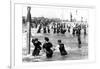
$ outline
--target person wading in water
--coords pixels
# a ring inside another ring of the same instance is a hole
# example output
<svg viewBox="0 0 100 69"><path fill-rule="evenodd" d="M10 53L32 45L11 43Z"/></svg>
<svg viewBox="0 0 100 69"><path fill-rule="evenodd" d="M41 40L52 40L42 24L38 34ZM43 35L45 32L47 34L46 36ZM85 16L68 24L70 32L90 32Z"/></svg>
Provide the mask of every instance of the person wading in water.
<svg viewBox="0 0 100 69"><path fill-rule="evenodd" d="M60 41L62 40L58 40L58 43L61 56L64 56L68 54L66 50L65 49L64 44Z"/></svg>
<svg viewBox="0 0 100 69"><path fill-rule="evenodd" d="M49 43L49 38L47 37L45 37L45 43L43 45L43 49L44 49L46 53L46 57L48 58L52 58L53 52L51 48L53 47L52 43L50 41Z"/></svg>
<svg viewBox="0 0 100 69"><path fill-rule="evenodd" d="M42 42L38 41L37 37L36 39L32 39L32 42L35 47L32 53L32 56L39 56L39 55L41 48L41 43Z"/></svg>

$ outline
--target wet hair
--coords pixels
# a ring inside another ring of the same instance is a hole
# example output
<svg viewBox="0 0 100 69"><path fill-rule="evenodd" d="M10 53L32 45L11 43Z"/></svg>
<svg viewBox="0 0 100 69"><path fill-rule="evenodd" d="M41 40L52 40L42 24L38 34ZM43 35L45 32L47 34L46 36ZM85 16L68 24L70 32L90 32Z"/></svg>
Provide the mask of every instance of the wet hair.
<svg viewBox="0 0 100 69"><path fill-rule="evenodd" d="M47 37L44 38L46 39L44 40L49 41L49 38Z"/></svg>
<svg viewBox="0 0 100 69"><path fill-rule="evenodd" d="M35 39L32 39L32 43L36 42L35 41Z"/></svg>
<svg viewBox="0 0 100 69"><path fill-rule="evenodd" d="M59 43L61 43L61 40L58 40Z"/></svg>
<svg viewBox="0 0 100 69"><path fill-rule="evenodd" d="M35 41L38 41L38 38L35 38Z"/></svg>

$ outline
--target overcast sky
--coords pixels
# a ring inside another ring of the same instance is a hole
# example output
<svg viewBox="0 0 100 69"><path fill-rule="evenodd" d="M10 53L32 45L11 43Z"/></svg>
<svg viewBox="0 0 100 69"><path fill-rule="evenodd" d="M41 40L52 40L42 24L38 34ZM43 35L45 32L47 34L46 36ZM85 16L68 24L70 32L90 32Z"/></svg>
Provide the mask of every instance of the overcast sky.
<svg viewBox="0 0 100 69"><path fill-rule="evenodd" d="M42 17L40 16L51 18L55 18L68 19L69 21L70 17L70 13L72 13L74 19L75 17L78 21L82 19L80 18L83 17L83 20L87 20L88 18L88 9L86 8L77 8L65 7L61 7L47 6L43 6L31 5L31 13L32 17ZM23 6L22 10L23 14L23 16L27 16L27 6L25 6L27 5Z"/></svg>

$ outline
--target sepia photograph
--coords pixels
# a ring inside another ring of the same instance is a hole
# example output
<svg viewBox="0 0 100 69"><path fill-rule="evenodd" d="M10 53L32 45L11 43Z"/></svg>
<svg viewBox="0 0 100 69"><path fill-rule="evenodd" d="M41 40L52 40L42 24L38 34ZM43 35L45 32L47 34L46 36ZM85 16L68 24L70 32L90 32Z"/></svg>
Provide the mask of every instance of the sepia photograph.
<svg viewBox="0 0 100 69"><path fill-rule="evenodd" d="M88 23L89 17L89 13L87 8L67 7L53 6L48 6L34 5L35 4L28 6L29 5L25 5L21 8L22 10L22 62L26 63L31 62L39 62L56 61L79 60L83 60L88 59L88 27L89 29Z"/></svg>

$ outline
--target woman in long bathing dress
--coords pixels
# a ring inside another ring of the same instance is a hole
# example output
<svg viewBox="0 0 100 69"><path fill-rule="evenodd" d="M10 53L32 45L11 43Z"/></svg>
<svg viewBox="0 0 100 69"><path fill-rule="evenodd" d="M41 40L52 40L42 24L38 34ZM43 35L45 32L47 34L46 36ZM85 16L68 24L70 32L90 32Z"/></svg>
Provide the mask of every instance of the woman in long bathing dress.
<svg viewBox="0 0 100 69"><path fill-rule="evenodd" d="M41 45L40 47L41 43L42 42L38 41L37 37L36 39L32 39L32 42L35 47L32 53L32 56L39 56L40 51L41 49Z"/></svg>
<svg viewBox="0 0 100 69"><path fill-rule="evenodd" d="M50 41L49 43L49 38L47 37L45 37L45 43L43 45L43 49L44 49L46 53L46 57L48 58L52 58L53 52L51 48L53 47L52 43Z"/></svg>

